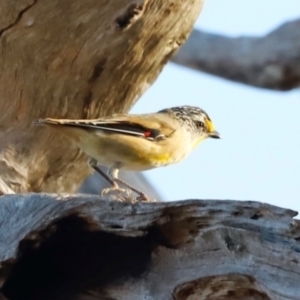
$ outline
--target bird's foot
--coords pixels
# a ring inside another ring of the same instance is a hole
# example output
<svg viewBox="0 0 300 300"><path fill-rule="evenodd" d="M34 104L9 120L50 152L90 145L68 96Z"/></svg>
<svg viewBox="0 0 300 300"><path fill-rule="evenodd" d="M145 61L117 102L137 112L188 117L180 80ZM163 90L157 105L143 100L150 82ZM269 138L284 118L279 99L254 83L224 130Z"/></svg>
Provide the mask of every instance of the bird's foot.
<svg viewBox="0 0 300 300"><path fill-rule="evenodd" d="M131 190L129 189L125 189L121 188L116 184L114 184L114 186L108 188L104 188L101 192L101 197L103 197L108 194L114 192L118 192L120 196L123 192L127 198L131 193Z"/></svg>
<svg viewBox="0 0 300 300"><path fill-rule="evenodd" d="M138 201L147 201L147 202L151 201L149 197L144 193L138 193L139 196L136 198Z"/></svg>
<svg viewBox="0 0 300 300"><path fill-rule="evenodd" d="M138 201L151 201L149 197L143 192L140 190L135 188L123 180L119 178L114 178L116 182L122 185L123 185L138 195L139 196L135 198L137 202Z"/></svg>

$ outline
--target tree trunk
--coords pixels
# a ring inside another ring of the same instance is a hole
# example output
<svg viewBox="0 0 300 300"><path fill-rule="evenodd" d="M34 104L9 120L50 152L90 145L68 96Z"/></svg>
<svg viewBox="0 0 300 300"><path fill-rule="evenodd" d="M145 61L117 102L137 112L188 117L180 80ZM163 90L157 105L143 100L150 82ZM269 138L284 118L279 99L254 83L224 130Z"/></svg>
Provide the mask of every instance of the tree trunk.
<svg viewBox="0 0 300 300"><path fill-rule="evenodd" d="M75 146L53 131L31 126L34 119L47 117L62 118L93 118L127 111L155 80L170 57L187 38L200 12L203 0L146 0L142 1L120 0L109 1L103 0L17 0L6 0L1 4L0 17L0 68L1 72L0 91L0 117L1 131L0 164L1 178L7 186L1 189L4 193L11 189L16 192L40 191L65 192L74 192L90 172L86 164L86 157Z"/></svg>
<svg viewBox="0 0 300 300"><path fill-rule="evenodd" d="M124 203L102 200L95 196L54 196L43 194L3 195L0 205L2 226L0 231L1 245L0 251L2 292L9 300L110 299L119 300L200 299L299 299L300 291L300 222L292 218L297 214L293 211L255 202L196 200L162 203Z"/></svg>

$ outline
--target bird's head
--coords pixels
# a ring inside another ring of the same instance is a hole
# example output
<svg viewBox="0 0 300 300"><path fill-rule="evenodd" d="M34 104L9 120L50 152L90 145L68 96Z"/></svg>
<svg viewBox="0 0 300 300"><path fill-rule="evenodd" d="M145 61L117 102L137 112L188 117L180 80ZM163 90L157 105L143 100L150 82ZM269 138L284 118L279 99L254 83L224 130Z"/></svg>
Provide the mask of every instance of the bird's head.
<svg viewBox="0 0 300 300"><path fill-rule="evenodd" d="M208 115L205 111L198 107L188 106L181 106L179 107L172 107L172 108L160 111L161 112L166 112L170 113L176 117L177 119L181 120L183 126L184 126L191 131L196 134L197 137L199 137L200 141L206 138L215 138L220 139L220 134L214 129L214 125Z"/></svg>

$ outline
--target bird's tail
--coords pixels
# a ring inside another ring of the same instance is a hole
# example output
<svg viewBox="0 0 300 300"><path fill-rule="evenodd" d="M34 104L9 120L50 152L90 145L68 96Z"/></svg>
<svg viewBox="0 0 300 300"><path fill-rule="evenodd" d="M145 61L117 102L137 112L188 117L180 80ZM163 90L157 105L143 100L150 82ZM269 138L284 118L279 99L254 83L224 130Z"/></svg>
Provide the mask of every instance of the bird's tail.
<svg viewBox="0 0 300 300"><path fill-rule="evenodd" d="M36 125L61 125L76 124L76 122L66 119L57 119L48 118L44 119L40 119L34 120L33 124Z"/></svg>
<svg viewBox="0 0 300 300"><path fill-rule="evenodd" d="M38 119L33 121L34 126L35 125L44 125L48 126L52 128L71 139L77 142L81 140L84 135L85 137L87 133L88 135L88 131L83 129L76 121L65 119L57 119L47 118L45 119Z"/></svg>

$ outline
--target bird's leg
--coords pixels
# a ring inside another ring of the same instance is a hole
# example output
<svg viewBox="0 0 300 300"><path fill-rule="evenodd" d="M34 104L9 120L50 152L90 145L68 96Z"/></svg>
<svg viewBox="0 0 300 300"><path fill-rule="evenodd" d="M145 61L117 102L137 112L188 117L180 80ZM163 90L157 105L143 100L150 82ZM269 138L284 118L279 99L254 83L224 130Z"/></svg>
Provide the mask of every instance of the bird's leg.
<svg viewBox="0 0 300 300"><path fill-rule="evenodd" d="M88 163L88 165L96 171L105 179L112 185L112 187L103 189L101 192L101 196L103 197L106 194L111 191L125 192L128 196L129 195L128 190L120 188L115 180L114 180L108 175L98 167L97 162L95 159L91 158L89 158Z"/></svg>
<svg viewBox="0 0 300 300"><path fill-rule="evenodd" d="M125 186L139 195L141 200L145 201L149 200L148 196L143 192L133 187L125 181L121 179L118 178L118 174L120 165L119 164L115 164L110 168L108 172L110 176L114 179L114 181L119 183Z"/></svg>
<svg viewBox="0 0 300 300"><path fill-rule="evenodd" d="M91 158L89 158L88 161L88 166L92 168L96 171L106 180L115 188L119 188L118 187L117 183L113 180L103 171L98 167L97 162L95 159Z"/></svg>

